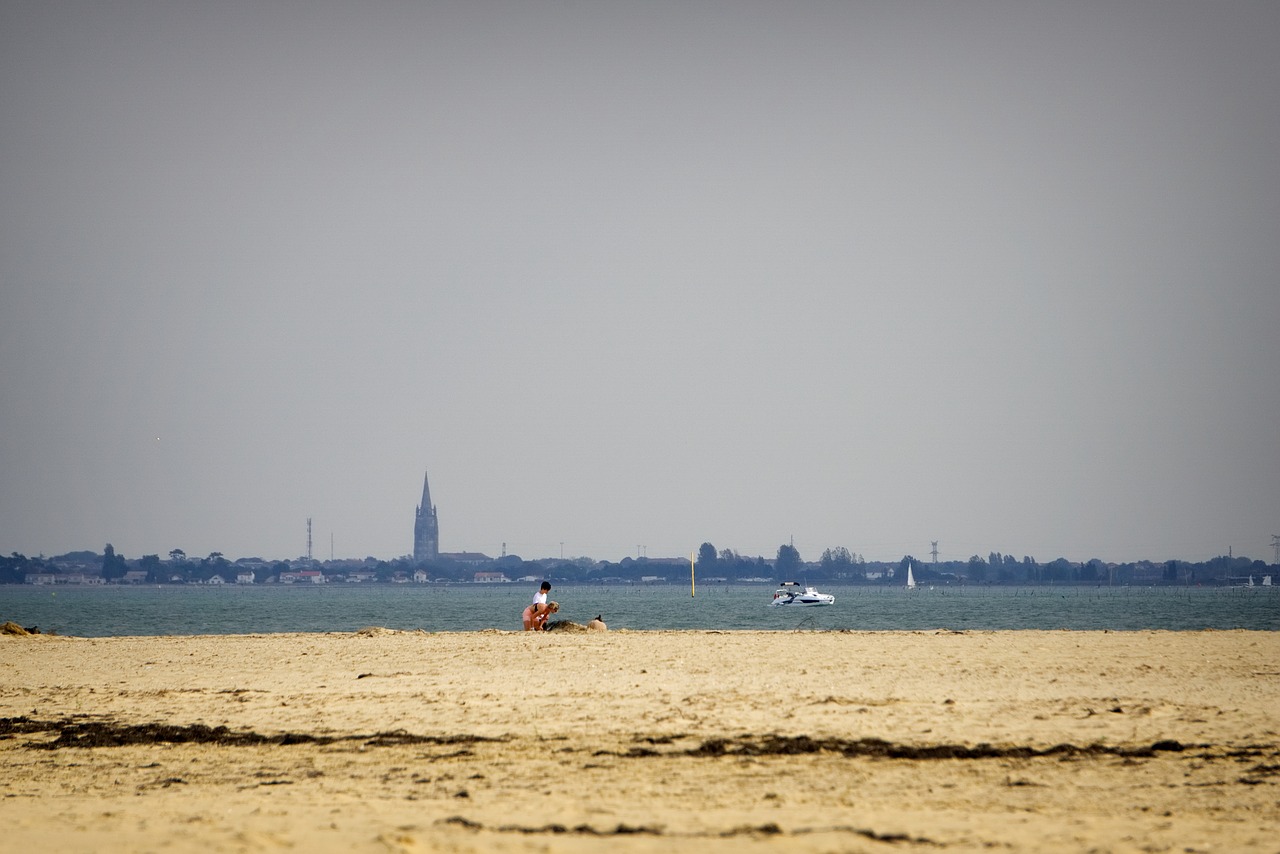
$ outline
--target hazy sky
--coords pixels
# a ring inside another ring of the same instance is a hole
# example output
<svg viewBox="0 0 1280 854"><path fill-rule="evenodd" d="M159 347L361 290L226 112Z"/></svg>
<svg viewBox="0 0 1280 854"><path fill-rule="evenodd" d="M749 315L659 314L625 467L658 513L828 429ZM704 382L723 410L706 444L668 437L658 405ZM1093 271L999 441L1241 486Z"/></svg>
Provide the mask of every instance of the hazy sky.
<svg viewBox="0 0 1280 854"><path fill-rule="evenodd" d="M1040 559L1205 559L1228 551L1269 560L1280 512L1280 2L1035 2L64 2L0 0L0 553L56 554L75 549L292 558L304 553L311 516L317 557L406 555L425 470L440 514L441 550L603 558L686 555L704 542L770 558L791 538L805 560L840 545L874 560L927 555L934 539L944 560L997 551Z"/></svg>

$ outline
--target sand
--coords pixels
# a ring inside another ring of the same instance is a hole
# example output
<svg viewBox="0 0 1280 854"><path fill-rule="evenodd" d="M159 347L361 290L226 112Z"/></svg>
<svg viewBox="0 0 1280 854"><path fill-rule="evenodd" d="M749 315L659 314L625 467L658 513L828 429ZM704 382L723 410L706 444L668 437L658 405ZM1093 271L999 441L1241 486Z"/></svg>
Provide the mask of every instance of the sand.
<svg viewBox="0 0 1280 854"><path fill-rule="evenodd" d="M788 632L422 633L370 629L355 633L95 639L0 636L0 833L10 851L698 851L1280 851L1280 632Z"/></svg>

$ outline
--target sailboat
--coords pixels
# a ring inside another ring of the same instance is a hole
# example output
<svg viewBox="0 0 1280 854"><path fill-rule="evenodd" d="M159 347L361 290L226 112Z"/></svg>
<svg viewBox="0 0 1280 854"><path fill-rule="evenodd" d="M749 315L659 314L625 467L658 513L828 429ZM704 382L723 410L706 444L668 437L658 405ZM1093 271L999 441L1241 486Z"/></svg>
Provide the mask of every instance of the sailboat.
<svg viewBox="0 0 1280 854"><path fill-rule="evenodd" d="M917 586L913 573L913 564L909 561L907 571L906 588L909 590L914 590Z"/></svg>

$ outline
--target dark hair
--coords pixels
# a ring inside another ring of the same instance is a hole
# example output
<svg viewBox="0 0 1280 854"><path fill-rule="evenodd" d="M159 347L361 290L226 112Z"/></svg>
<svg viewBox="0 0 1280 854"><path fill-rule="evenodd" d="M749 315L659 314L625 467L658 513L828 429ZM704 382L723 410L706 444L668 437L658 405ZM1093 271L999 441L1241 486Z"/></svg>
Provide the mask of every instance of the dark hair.
<svg viewBox="0 0 1280 854"><path fill-rule="evenodd" d="M549 581L543 581L540 588L543 591L548 591L553 587Z"/></svg>

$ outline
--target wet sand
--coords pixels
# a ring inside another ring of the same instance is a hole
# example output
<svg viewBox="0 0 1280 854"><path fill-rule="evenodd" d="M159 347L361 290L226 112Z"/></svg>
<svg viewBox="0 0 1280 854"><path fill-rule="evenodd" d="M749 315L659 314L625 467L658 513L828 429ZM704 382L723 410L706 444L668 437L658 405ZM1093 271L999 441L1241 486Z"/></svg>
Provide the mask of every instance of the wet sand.
<svg viewBox="0 0 1280 854"><path fill-rule="evenodd" d="M1280 851L1280 634L1264 632L794 632L422 633L371 629L356 633L94 639L0 636L0 821L7 851L699 851Z"/></svg>

